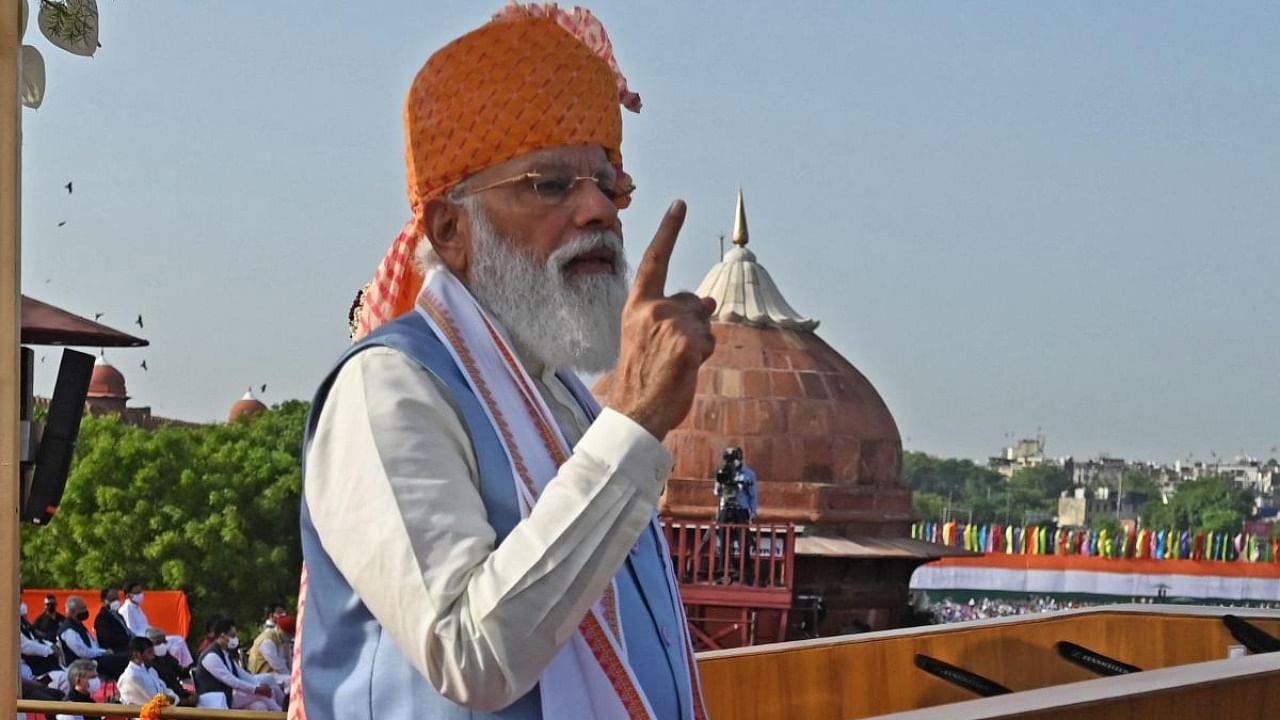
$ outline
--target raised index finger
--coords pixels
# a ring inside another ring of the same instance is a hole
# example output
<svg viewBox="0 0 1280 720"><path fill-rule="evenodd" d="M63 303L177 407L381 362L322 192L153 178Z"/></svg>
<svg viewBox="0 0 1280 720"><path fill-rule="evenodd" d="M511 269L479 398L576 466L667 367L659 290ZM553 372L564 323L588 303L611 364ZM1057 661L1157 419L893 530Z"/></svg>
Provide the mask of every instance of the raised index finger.
<svg viewBox="0 0 1280 720"><path fill-rule="evenodd" d="M635 279L632 290L632 297L655 298L664 297L669 263L675 243L686 216L686 204L681 200L675 200L664 216L636 271Z"/></svg>

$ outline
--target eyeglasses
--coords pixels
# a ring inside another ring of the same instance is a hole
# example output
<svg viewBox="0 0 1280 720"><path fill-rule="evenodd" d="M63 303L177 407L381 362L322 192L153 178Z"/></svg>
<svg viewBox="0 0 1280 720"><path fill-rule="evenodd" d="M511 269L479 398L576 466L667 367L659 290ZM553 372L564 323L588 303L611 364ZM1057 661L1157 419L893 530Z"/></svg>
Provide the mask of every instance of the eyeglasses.
<svg viewBox="0 0 1280 720"><path fill-rule="evenodd" d="M595 183L597 189L617 207L623 209L629 206L636 185L619 186L613 178L594 176L578 176L545 174L534 170L479 187L467 190L463 195L470 195L510 185L523 185L531 189L540 200L548 205L560 205L568 199L583 181Z"/></svg>

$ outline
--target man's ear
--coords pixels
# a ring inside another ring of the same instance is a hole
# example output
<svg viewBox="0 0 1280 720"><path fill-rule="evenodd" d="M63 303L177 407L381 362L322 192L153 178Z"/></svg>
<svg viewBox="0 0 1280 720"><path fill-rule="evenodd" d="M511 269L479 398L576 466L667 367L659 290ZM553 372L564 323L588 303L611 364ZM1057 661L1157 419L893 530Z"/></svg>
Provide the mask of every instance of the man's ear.
<svg viewBox="0 0 1280 720"><path fill-rule="evenodd" d="M443 198L437 197L428 201L424 209L425 230L427 239L444 265L460 279L466 279L469 266L471 239L469 235L470 224L464 216L465 209L460 205Z"/></svg>

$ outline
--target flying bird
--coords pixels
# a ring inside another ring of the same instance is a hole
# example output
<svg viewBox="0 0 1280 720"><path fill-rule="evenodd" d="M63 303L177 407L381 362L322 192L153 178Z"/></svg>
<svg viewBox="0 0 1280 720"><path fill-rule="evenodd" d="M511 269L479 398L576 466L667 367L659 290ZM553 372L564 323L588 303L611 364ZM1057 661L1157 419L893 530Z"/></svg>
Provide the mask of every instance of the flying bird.
<svg viewBox="0 0 1280 720"><path fill-rule="evenodd" d="M265 393L267 389L267 384L262 384L260 387L260 392L265 394Z"/></svg>
<svg viewBox="0 0 1280 720"><path fill-rule="evenodd" d="M101 312L97 312L94 316L94 321L97 322L105 313Z"/></svg>
<svg viewBox="0 0 1280 720"><path fill-rule="evenodd" d="M140 366L144 371L148 371L148 368L146 360L143 360L140 365Z"/></svg>
<svg viewBox="0 0 1280 720"><path fill-rule="evenodd" d="M136 323L139 328L143 328L144 326L143 319L141 314L139 314L136 319Z"/></svg>
<svg viewBox="0 0 1280 720"><path fill-rule="evenodd" d="M68 194L72 194L73 190L73 183L70 181L64 186L68 193Z"/></svg>
<svg viewBox="0 0 1280 720"><path fill-rule="evenodd" d="M61 227L65 226L67 221L64 220L57 223L58 228L59 227Z"/></svg>

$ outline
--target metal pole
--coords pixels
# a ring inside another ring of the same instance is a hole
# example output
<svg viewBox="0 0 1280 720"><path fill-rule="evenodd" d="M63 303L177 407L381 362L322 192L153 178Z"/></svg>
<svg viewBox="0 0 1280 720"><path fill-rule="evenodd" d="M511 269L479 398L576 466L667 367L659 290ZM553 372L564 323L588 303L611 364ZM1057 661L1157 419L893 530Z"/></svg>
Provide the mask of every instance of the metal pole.
<svg viewBox="0 0 1280 720"><path fill-rule="evenodd" d="M20 342L20 107L18 86L19 68L19 0L0 0L0 498L0 572L4 578L0 599L0 716L13 717L16 707L19 685L18 611L19 534L18 515L20 466L19 446Z"/></svg>

